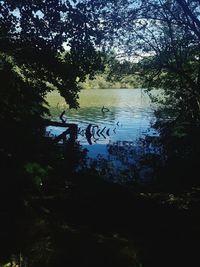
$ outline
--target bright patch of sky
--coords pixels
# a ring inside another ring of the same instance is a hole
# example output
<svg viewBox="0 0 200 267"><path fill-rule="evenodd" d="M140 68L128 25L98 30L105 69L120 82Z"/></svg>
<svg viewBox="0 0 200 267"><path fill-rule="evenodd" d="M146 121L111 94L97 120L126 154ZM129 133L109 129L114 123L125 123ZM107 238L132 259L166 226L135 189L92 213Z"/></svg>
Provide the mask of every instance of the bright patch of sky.
<svg viewBox="0 0 200 267"><path fill-rule="evenodd" d="M70 46L66 43L68 42L64 42L63 45L64 50L66 51L70 51Z"/></svg>

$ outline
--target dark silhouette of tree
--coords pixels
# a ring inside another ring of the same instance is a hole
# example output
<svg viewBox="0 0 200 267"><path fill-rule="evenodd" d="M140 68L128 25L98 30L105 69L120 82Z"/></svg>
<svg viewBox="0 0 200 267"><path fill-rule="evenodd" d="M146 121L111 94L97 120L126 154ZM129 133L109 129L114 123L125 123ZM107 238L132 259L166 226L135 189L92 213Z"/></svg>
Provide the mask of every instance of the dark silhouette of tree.
<svg viewBox="0 0 200 267"><path fill-rule="evenodd" d="M4 125L4 130L1 134L1 147L8 150L9 145L15 147L11 150L16 151L16 146L19 146L27 140L27 145L33 136L42 137L45 124L42 118L49 113L45 98L46 94L53 90L57 90L65 99L71 108L78 108L78 102L79 82L84 80L86 75L93 76L96 70L102 69L100 46L103 37L104 27L101 22L102 13L107 7L106 1L62 1L58 0L44 1L11 1L5 0L0 2L0 81L1 85L0 98L0 115L1 125Z"/></svg>
<svg viewBox="0 0 200 267"><path fill-rule="evenodd" d="M155 0L151 1L143 0L137 1L126 1L127 5L126 10L122 7L118 9L118 17L124 13L121 30L123 38L121 41L119 38L115 44L122 54L124 50L125 59L130 58L140 62L132 69L133 73L137 73L144 81L143 86L150 89L156 88L160 88L164 89L162 99L155 99L160 102L162 106L159 115L165 118L170 117L182 125L179 129L180 131L180 137L184 135L185 127L191 129L190 125L195 125L197 130L199 128L200 118L200 37L199 1L171 0Z"/></svg>
<svg viewBox="0 0 200 267"><path fill-rule="evenodd" d="M93 74L95 70L100 67L100 59L99 55L95 50L95 45L98 45L100 37L100 30L98 30L98 17L95 16L95 11L92 11L93 5L89 0L86 4L80 3L73 3L73 1L61 1L55 0L53 1L1 1L0 31L1 39L0 48L2 60L12 59L12 63L16 68L16 75L19 75L32 86L37 88L39 94L43 96L54 88L58 89L61 94L72 107L77 107L78 80L84 79L85 74ZM64 50L63 45L68 47L67 53Z"/></svg>
<svg viewBox="0 0 200 267"><path fill-rule="evenodd" d="M92 76L98 68L102 68L100 53L98 51L102 37L102 29L99 17L107 1L100 3L96 1L62 1L58 0L42 1L29 1L23 0L15 1L5 0L0 2L0 122L2 130L0 134L0 164L1 170L0 213L5 212L4 220L13 223L7 224L2 222L0 236L4 231L2 243L7 239L9 244L1 253L1 258L21 249L23 243L11 242L11 234L15 240L19 239L20 231L16 224L20 225L20 215L31 206L29 201L33 195L50 195L49 181L55 181L53 186L55 190L55 184L59 184L61 188L65 188L65 182L71 174L72 165L82 162L82 156L77 157L68 152L66 158L58 149L54 148L52 140L44 137L44 131L46 124L44 118L49 112L45 97L47 93L53 90L58 90L70 107L78 107L78 95L79 89L78 82L83 80L87 74ZM72 150L73 146L70 144L66 151ZM27 201L27 209L23 205ZM66 161L69 167L66 171ZM27 231L23 230L26 237Z"/></svg>

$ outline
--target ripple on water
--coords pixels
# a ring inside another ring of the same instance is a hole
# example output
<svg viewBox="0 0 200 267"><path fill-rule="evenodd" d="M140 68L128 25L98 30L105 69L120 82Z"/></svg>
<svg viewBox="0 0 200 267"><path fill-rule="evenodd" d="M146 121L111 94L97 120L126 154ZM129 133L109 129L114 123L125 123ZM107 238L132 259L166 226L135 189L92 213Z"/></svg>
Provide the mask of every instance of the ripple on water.
<svg viewBox="0 0 200 267"><path fill-rule="evenodd" d="M151 122L154 118L153 112L149 98L144 92L144 90L123 89L119 90L98 90L82 91L80 95L80 104L81 108L77 110L66 110L67 123L77 123L83 133L78 135L78 139L81 144L88 147L88 143L85 137L84 132L86 128L89 124L98 125L99 128L95 128L94 135L91 140L94 146L91 150L95 155L98 152L105 151L105 146L103 149L101 145L106 146L109 142L124 141L133 141L140 137L143 133L147 131L150 126ZM63 128L55 127L50 127L51 133L57 135L63 132ZM53 108L54 116L58 118L60 111ZM104 106L109 108L109 112L102 112L102 107ZM54 101L56 103L55 98Z"/></svg>

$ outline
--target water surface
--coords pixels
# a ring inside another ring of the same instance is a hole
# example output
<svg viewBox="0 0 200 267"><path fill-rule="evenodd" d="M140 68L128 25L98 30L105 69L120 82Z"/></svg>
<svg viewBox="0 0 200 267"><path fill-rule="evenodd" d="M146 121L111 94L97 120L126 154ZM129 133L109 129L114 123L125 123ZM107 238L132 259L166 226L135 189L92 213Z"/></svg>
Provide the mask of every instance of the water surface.
<svg viewBox="0 0 200 267"><path fill-rule="evenodd" d="M107 154L107 144L117 143L122 145L135 142L140 137L148 132L153 135L156 133L152 130L149 130L151 123L154 119L153 107L149 97L144 89L94 89L92 90L81 90L79 102L81 107L77 110L70 110L66 105L61 97L55 92L49 95L48 98L51 108L50 108L53 118L59 120L59 116L62 111L66 109L66 122L71 123L77 123L79 128L78 141L89 150L89 155L93 157L99 154L103 155ZM85 134L85 130L89 124L92 124L91 130L92 134L91 141L91 145L89 144ZM47 128L51 133L56 135L62 133L63 129L64 128L52 127ZM106 109L102 110L103 105Z"/></svg>

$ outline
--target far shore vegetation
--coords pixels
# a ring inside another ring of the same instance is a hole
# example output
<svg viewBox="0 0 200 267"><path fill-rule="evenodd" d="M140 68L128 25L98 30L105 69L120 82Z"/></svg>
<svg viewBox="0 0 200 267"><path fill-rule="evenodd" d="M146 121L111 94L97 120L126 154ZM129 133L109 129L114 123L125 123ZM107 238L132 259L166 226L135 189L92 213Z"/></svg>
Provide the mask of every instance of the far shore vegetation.
<svg viewBox="0 0 200 267"><path fill-rule="evenodd" d="M128 75L124 76L121 80L116 80L116 79L113 81L108 80L108 75L103 73L99 73L101 74L98 74L92 79L91 80L88 76L85 81L80 83L81 90L82 89L129 89L133 88L133 89L141 87L141 83L136 75Z"/></svg>
<svg viewBox="0 0 200 267"><path fill-rule="evenodd" d="M87 75L85 80L84 82L80 82L79 85L81 89L122 89L141 88L142 86L142 80L139 74L139 64L126 60L121 61L117 59L115 53L110 53L112 54L102 54L102 60L105 64L103 69L102 70L97 72L94 77L90 77L90 75Z"/></svg>

